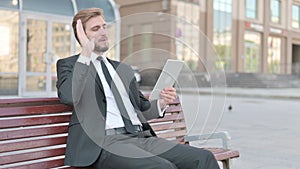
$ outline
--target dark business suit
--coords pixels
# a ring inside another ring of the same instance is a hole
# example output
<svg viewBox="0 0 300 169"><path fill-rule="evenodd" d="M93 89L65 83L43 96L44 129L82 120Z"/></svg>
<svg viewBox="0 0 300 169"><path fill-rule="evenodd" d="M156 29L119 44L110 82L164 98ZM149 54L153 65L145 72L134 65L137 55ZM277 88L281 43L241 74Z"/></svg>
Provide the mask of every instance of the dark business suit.
<svg viewBox="0 0 300 169"><path fill-rule="evenodd" d="M57 61L57 71L58 79L57 83L58 95L62 103L74 106L74 110L69 125L69 132L67 144L65 163L66 165L77 166L85 166L90 165L95 162L102 150L101 145L97 145L93 140L96 139L97 143L101 142L102 137L104 137L105 133L106 100L101 81L92 62L91 61L90 66L77 62L78 55L76 55ZM157 105L156 101L150 103L137 88L132 69L128 66L115 61L109 60L109 61L119 74L129 94L130 99L135 109L142 113L138 113L138 116L143 125L143 130L151 130L153 137L155 134L149 125L146 121L147 120L158 117ZM87 135L90 130L98 134L93 136ZM86 120L89 126L83 127ZM94 95L96 99L93 99Z"/></svg>
<svg viewBox="0 0 300 169"><path fill-rule="evenodd" d="M62 103L72 105L74 109L69 126L69 132L66 151L65 164L72 166L92 166L96 168L106 169L110 168L119 169L129 168L158 169L219 169L218 165L212 153L195 147L178 144L159 138L151 137L141 140L135 137L138 141L133 144L122 143L117 141L117 144L112 144L112 148L121 149L126 153L138 151L138 155L150 154L150 156L139 158L134 158L127 156L116 154L103 147L104 143L111 143L110 136L105 136L106 99L102 83L92 62L88 65L77 62L78 55L76 55L65 59L62 59L57 62L57 66L58 82L57 80L58 95ZM159 117L157 101L149 102L138 89L134 77L132 69L128 66L119 62L108 60L119 75L126 89L132 104L142 125L144 131L150 131L151 135L155 137L155 134L147 122L147 120Z"/></svg>

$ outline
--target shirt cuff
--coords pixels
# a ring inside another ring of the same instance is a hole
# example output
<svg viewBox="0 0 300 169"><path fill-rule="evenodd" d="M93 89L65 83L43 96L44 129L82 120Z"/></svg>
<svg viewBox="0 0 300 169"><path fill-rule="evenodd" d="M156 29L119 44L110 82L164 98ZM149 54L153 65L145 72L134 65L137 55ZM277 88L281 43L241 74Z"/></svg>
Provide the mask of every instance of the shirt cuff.
<svg viewBox="0 0 300 169"><path fill-rule="evenodd" d="M160 106L159 100L157 100L157 104L159 116L162 117L164 116L164 113L169 106L170 105L166 105L162 110Z"/></svg>
<svg viewBox="0 0 300 169"><path fill-rule="evenodd" d="M90 63L91 59L85 56L81 55L79 55L77 62L83 63L84 64L88 66L90 65Z"/></svg>

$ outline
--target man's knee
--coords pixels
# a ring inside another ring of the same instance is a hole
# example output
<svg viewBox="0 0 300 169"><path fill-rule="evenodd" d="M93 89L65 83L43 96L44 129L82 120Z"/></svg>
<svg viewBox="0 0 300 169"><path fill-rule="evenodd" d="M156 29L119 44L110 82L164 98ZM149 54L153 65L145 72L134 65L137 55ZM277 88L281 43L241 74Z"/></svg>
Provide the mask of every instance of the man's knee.
<svg viewBox="0 0 300 169"><path fill-rule="evenodd" d="M156 165L155 169L177 169L176 165L167 160L164 159L162 160L158 163L156 163Z"/></svg>
<svg viewBox="0 0 300 169"><path fill-rule="evenodd" d="M160 169L177 169L176 165L170 162L168 163L164 163L158 166L159 168Z"/></svg>
<svg viewBox="0 0 300 169"><path fill-rule="evenodd" d="M204 151L206 155L207 159L214 160L215 160L215 157L213 153L207 150L204 150Z"/></svg>
<svg viewBox="0 0 300 169"><path fill-rule="evenodd" d="M203 148L203 153L205 157L204 168L216 169L220 169L219 168L218 164L213 153L207 150L204 150Z"/></svg>

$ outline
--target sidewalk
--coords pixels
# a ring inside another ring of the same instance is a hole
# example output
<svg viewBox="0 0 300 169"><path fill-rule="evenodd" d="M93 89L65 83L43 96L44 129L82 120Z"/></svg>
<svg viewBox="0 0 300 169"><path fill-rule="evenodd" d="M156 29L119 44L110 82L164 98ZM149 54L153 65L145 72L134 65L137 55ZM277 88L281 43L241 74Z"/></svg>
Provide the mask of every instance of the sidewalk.
<svg viewBox="0 0 300 169"><path fill-rule="evenodd" d="M181 90L182 92L187 93L197 93L205 95L222 95L226 94L226 96L247 97L263 98L282 99L300 99L300 88L198 88L197 90L193 89L186 88Z"/></svg>

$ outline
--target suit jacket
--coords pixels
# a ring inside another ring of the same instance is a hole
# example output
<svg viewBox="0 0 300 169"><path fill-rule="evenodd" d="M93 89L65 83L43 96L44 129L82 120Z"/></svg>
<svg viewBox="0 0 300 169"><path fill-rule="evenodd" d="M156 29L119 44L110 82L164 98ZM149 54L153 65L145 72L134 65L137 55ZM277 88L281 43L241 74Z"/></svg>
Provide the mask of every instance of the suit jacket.
<svg viewBox="0 0 300 169"><path fill-rule="evenodd" d="M89 67L88 65L77 62L79 55L75 55L64 59L60 59L57 63L57 82L58 96L62 103L73 106L73 113L69 124L69 128L66 151L65 164L71 166L88 166L95 162L101 153L102 149L101 145L102 145L105 134L106 100L106 99L103 87L94 65L91 61ZM129 95L130 100L133 105L142 124L144 130L150 130L152 135L155 136L155 134L147 121L148 120L159 117L159 112L157 106L157 101L148 101L140 91L134 77L134 73L130 66L119 62L108 59L119 75Z"/></svg>

